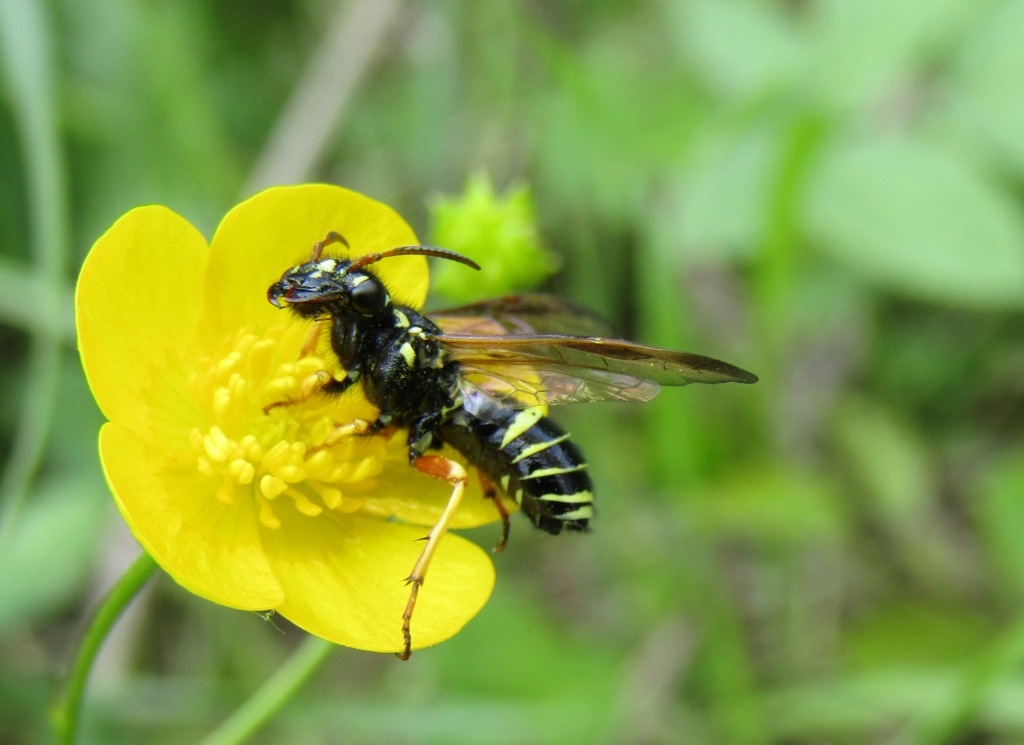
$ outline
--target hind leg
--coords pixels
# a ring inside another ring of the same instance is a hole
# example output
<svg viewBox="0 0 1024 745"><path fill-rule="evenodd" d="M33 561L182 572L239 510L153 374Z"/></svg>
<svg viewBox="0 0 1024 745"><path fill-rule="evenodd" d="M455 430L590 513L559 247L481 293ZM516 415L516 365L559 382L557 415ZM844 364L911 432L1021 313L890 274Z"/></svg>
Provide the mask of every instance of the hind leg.
<svg viewBox="0 0 1024 745"><path fill-rule="evenodd" d="M502 553L507 546L510 534L510 522L509 518L510 514L501 501L501 495L492 480L482 471L478 469L478 474L483 488L484 496L492 500L500 516L502 523L502 532L500 540L494 549L494 553Z"/></svg>
<svg viewBox="0 0 1024 745"><path fill-rule="evenodd" d="M461 501L468 479L465 469L457 462L441 456L426 455L416 458L413 462L413 466L422 473L437 479L446 481L454 487L446 507L426 538L426 543L406 582L410 587L410 595L402 619L402 630L404 641L404 650L397 656L406 661L411 653L411 621L420 589L423 583L431 561L438 545L448 530Z"/></svg>

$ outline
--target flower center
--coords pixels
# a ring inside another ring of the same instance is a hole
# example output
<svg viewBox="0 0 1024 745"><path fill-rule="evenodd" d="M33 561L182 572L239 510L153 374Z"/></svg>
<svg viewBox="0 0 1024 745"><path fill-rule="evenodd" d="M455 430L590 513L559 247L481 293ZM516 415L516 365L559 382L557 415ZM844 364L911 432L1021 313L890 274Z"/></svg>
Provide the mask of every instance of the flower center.
<svg viewBox="0 0 1024 745"><path fill-rule="evenodd" d="M358 418L373 418L376 412L358 394L335 399L319 395L303 396L303 383L322 369L338 371L315 354L299 358L307 328L293 324L271 328L262 337L243 329L230 341L220 359L205 358L192 381L191 397L205 415L206 427L194 427L189 434L190 451L181 459L205 477L217 482L216 499L231 506L247 499L256 508L262 525L275 529L282 524L277 512L287 505L310 518L326 511L353 512L364 504L359 494L373 487L372 479L382 471L387 445L379 438L346 437L326 448L322 443L336 428ZM266 412L263 407L283 402Z"/></svg>

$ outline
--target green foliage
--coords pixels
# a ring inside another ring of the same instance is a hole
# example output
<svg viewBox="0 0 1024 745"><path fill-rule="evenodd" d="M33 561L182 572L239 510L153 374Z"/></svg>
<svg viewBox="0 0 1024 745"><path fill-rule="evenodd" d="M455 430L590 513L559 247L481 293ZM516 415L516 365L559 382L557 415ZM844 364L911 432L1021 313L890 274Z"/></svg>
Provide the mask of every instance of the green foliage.
<svg viewBox="0 0 1024 745"><path fill-rule="evenodd" d="M515 520L492 603L460 636L405 663L344 651L253 742L540 743L1011 743L1024 741L1024 375L1024 190L1024 3L1020 0L685 0L657 3L402 3L379 37L372 22L392 3L358 2L355 27L330 2L1 2L0 169L0 339L4 344L0 436L9 453L0 514L0 741L42 743L52 674L67 664L77 627L110 579L101 568L126 564L102 528L111 507L97 498L96 411L77 373L60 367L71 343L70 296L78 261L103 228L138 203L166 203L210 232L270 148L301 152L332 101L345 100L339 126L315 155L315 171L281 178L339 182L393 204L431 242L468 253L486 267L473 287L456 287L440 265L434 289L456 302L534 286L560 265L548 288L605 313L628 336L720 357L759 373L760 384L670 390L649 405L558 411L591 461L599 508L594 535L552 539ZM185 597L164 579L104 648L84 709L85 743L197 742L268 677L301 633ZM334 41L350 51L375 50L349 94L321 80L302 110L307 64ZM294 141L275 143L270 132L290 116L305 124ZM314 237L296 236L285 257L301 256ZM493 546L493 529L472 536Z"/></svg>
<svg viewBox="0 0 1024 745"><path fill-rule="evenodd" d="M1003 454L998 462L990 464L979 490L977 510L980 529L985 539L985 547L1001 581L1005 584L1009 597L1015 601L1024 596L1024 500L1019 497L1024 491L1024 453L1014 448Z"/></svg>
<svg viewBox="0 0 1024 745"><path fill-rule="evenodd" d="M1015 199L978 174L959 158L919 142L869 141L836 148L828 154L808 190L807 219L809 233L838 261L869 280L910 296L971 306L1020 308L1024 300L1024 222Z"/></svg>
<svg viewBox="0 0 1024 745"><path fill-rule="evenodd" d="M76 591L92 572L98 545L110 514L109 505L91 479L78 475L70 479L40 486L36 491L32 501L20 517L18 531L7 548L0 571L0 633L22 629L42 622L67 608L73 601Z"/></svg>

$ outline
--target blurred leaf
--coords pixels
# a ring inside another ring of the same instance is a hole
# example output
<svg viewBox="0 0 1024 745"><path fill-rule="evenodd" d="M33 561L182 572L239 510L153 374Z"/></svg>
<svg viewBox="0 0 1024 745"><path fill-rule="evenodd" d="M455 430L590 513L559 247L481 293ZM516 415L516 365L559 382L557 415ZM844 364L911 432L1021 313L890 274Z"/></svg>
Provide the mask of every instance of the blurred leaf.
<svg viewBox="0 0 1024 745"><path fill-rule="evenodd" d="M749 98L789 79L798 67L803 51L801 41L788 22L779 3L754 2L750 0L698 0L684 3L669 3L665 6L673 16L669 19L682 47L682 53L707 83L726 98Z"/></svg>
<svg viewBox="0 0 1024 745"><path fill-rule="evenodd" d="M990 308L1024 308L1024 223L1010 199L950 155L915 141L864 142L839 146L826 156L809 187L804 211L808 231L818 241L820 249L869 280L900 293L935 301Z"/></svg>
<svg viewBox="0 0 1024 745"><path fill-rule="evenodd" d="M1006 400L1009 396L1024 403L1024 396L1012 394L1024 383L1019 374L1024 358L1024 352L1016 352L1007 335L1014 335L1001 316L943 308L937 313L932 307L898 302L893 309L892 320L876 326L873 352L868 363L873 374L873 386L885 400L898 402L900 410L913 412L916 419L937 432L980 430L996 433L995 424L1002 419L1013 420L1014 410ZM995 397L998 414L990 411L976 421L985 397Z"/></svg>
<svg viewBox="0 0 1024 745"><path fill-rule="evenodd" d="M555 621L549 611L528 588L512 584L496 593L478 617L445 646L445 653L436 659L451 687L494 702L510 699L542 703L553 707L536 711L537 721L523 723L524 735L519 741L543 743L589 742L606 730L614 713L612 703L620 692L615 672L618 657L606 645L589 642L581 630ZM557 711L579 712L581 716L546 716ZM528 581L544 581L543 577Z"/></svg>
<svg viewBox="0 0 1024 745"><path fill-rule="evenodd" d="M775 132L760 127L751 131L712 135L686 174L675 180L667 200L654 215L658 245L672 246L688 259L747 257L752 253L764 228L764 215L768 201L768 187L778 154L779 142Z"/></svg>
<svg viewBox="0 0 1024 745"><path fill-rule="evenodd" d="M945 604L929 605L904 597L876 607L857 616L852 622L843 639L843 659L852 670L893 669L904 667L949 665L970 662L992 634L992 624L977 610Z"/></svg>
<svg viewBox="0 0 1024 745"><path fill-rule="evenodd" d="M768 546L789 548L809 545L836 544L842 541L845 533L845 516L834 485L825 478L794 465L788 466L778 463L763 463L736 472L709 490L704 505L704 515L710 529L717 535Z"/></svg>
<svg viewBox="0 0 1024 745"><path fill-rule="evenodd" d="M72 125L82 140L79 160L81 197L86 211L96 210L84 241L89 243L119 214L143 203L165 203L210 233L242 180L242 163L226 130L214 84L219 73L210 63L210 48L220 31L208 25L208 7L193 0L167 4L138 3L131 0L109 0L101 13L87 3L65 3L68 27L77 31L67 36L73 113L84 113Z"/></svg>
<svg viewBox="0 0 1024 745"><path fill-rule="evenodd" d="M0 258L0 322L31 332L36 331L69 340L75 339L75 331L73 307L73 289L69 285L57 286L36 281L32 271L21 263ZM39 312L39 305L34 302L27 302L32 294L46 290L55 294L55 304L61 307L59 316Z"/></svg>
<svg viewBox="0 0 1024 745"><path fill-rule="evenodd" d="M811 13L819 12L812 29L815 47L807 72L820 99L838 107L852 107L876 97L887 88L906 84L911 75L923 73L940 44L947 43L977 9L980 4L971 0L832 0L814 5Z"/></svg>
<svg viewBox="0 0 1024 745"><path fill-rule="evenodd" d="M1024 29L1024 0L1011 0L994 4L994 10L976 27L969 27L964 43L950 70L948 89L938 101L934 118L939 120L940 126L952 129L963 148L970 152L983 148L996 166L1004 166L1006 157L1019 175L1024 173L1024 109L1024 45L1021 40Z"/></svg>
<svg viewBox="0 0 1024 745"><path fill-rule="evenodd" d="M493 596L481 614L446 646L446 653L437 662L447 668L449 678L465 690L484 695L497 695L513 692L524 698L573 700L582 697L603 699L611 694L612 682L600 674L612 660L603 649L590 645L580 630L558 622L531 587L521 583L542 582L544 578L528 578L518 583L514 582ZM538 660L561 660L546 671L543 681L537 681L535 666ZM529 656L519 654L524 649L533 650ZM493 674L494 670L501 670L500 677Z"/></svg>
<svg viewBox="0 0 1024 745"><path fill-rule="evenodd" d="M106 486L98 456L98 432L105 419L99 409L83 375L80 359L77 354L65 353L63 356L59 382L56 393L55 409L59 414L59 423L51 432L48 444L47 465L54 473L79 473L83 479L92 479L90 491L105 490Z"/></svg>
<svg viewBox="0 0 1024 745"><path fill-rule="evenodd" d="M319 729L308 728L308 720L296 722L310 733L306 742L314 742L325 731L344 731L348 742L373 743L400 743L413 742L432 745L519 745L526 743L537 745L592 741L599 733L594 725L594 703L583 701L524 701L519 697L497 699L474 695L446 695L439 700L413 704L399 703L380 697L362 701L348 699L335 706L323 706ZM409 740L410 730L415 731L415 739Z"/></svg>
<svg viewBox="0 0 1024 745"><path fill-rule="evenodd" d="M72 477L52 484L36 493L23 509L17 527L5 556L0 559L0 630L16 625L28 625L66 607L78 596L91 569L104 520L109 513L109 504L95 493L95 483L90 479Z"/></svg>
<svg viewBox="0 0 1024 745"><path fill-rule="evenodd" d="M920 527L919 522L928 513L937 489L936 481L926 448L920 437L906 424L898 421L891 412L874 403L851 398L835 416L841 446L861 486L873 500L874 505L885 522L902 530L912 530Z"/></svg>
<svg viewBox="0 0 1024 745"><path fill-rule="evenodd" d="M977 517L985 539L984 544L994 563L1005 579L1012 584L1014 599L1019 599L1024 591L1024 452L1018 448L1010 450L1000 459L989 467L980 488L977 505Z"/></svg>
<svg viewBox="0 0 1024 745"><path fill-rule="evenodd" d="M951 666L881 665L870 671L776 689L766 697L779 742L812 743L891 743L893 728L923 714L935 714L944 707L961 683L962 669ZM1016 736L1024 727L1024 710L1020 705L1024 691L1024 684L1019 679L1002 681L991 692L975 725L982 731L1006 731L1006 739L994 734L995 742L1015 743L1020 739ZM968 743L972 739L939 740L943 742Z"/></svg>
<svg viewBox="0 0 1024 745"><path fill-rule="evenodd" d="M923 583L931 592L950 600L973 583L973 565L962 554L949 550L956 540L941 512L937 469L924 437L894 412L871 401L849 398L834 416L838 447L852 478L855 494L863 494L868 500L864 507L887 534L888 544L894 548L894 556L879 557L890 571L894 559L915 581Z"/></svg>
<svg viewBox="0 0 1024 745"><path fill-rule="evenodd" d="M541 89L528 111L538 148L534 161L538 171L537 188L546 190L564 208L580 209L598 216L603 225L620 225L647 213L646 184L652 176L669 170L685 151L700 116L697 99L687 91L686 81L669 69L647 37L637 34L637 29L624 29L612 40L576 55L555 46L550 52L554 79Z"/></svg>

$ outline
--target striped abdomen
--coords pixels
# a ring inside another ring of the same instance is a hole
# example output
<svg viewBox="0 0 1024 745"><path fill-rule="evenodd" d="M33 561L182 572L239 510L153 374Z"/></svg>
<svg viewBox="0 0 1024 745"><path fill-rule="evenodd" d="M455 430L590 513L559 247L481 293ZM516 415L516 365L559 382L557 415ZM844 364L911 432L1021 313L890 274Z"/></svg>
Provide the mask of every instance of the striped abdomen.
<svg viewBox="0 0 1024 745"><path fill-rule="evenodd" d="M490 407L474 414L462 409L455 410L440 428L441 438L458 450L519 505L536 527L557 535L563 530L584 531L594 513L591 481L586 471L587 464L580 450L569 440L569 436L537 407L521 410Z"/></svg>

